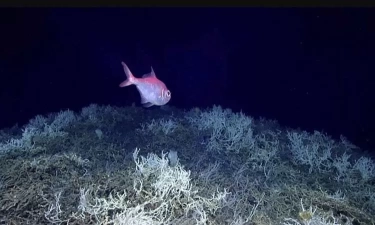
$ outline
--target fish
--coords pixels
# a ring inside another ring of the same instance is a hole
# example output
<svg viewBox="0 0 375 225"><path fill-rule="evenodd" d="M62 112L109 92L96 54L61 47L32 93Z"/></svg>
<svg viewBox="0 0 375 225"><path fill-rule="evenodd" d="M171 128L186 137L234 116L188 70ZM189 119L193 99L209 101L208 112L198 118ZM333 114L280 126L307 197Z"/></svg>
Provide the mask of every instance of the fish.
<svg viewBox="0 0 375 225"><path fill-rule="evenodd" d="M134 76L128 67L124 62L121 62L122 65L127 78L126 80L120 83L119 87L124 87L132 85L135 85L138 90L140 94L141 100L141 104L145 107L150 107L155 105L157 106L161 106L166 104L170 101L171 97L171 92L162 81L157 78L153 69L151 65L151 72L143 75L141 79Z"/></svg>

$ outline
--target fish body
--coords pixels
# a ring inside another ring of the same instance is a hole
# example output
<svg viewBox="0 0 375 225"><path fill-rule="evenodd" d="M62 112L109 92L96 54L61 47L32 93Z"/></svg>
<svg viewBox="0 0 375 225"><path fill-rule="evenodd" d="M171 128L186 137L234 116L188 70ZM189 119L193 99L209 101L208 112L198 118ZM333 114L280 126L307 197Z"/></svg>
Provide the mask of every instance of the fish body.
<svg viewBox="0 0 375 225"><path fill-rule="evenodd" d="M123 61L122 63L123 68L127 78L127 79L121 83L120 83L119 87L125 87L134 84L137 88L140 94L141 98L141 102L144 107L149 107L154 105L161 106L167 104L171 98L171 93L163 82L159 80L156 76L154 71L151 66L151 72L142 76L142 78L138 78L133 75L127 65Z"/></svg>

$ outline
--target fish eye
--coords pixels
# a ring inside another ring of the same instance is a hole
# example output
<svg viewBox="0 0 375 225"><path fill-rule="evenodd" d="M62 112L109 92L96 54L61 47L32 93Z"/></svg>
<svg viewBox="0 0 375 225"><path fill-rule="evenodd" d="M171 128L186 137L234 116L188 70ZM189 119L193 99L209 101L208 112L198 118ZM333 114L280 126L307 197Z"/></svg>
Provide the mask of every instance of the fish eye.
<svg viewBox="0 0 375 225"><path fill-rule="evenodd" d="M168 90L167 89L166 96L169 97L171 96L171 92Z"/></svg>

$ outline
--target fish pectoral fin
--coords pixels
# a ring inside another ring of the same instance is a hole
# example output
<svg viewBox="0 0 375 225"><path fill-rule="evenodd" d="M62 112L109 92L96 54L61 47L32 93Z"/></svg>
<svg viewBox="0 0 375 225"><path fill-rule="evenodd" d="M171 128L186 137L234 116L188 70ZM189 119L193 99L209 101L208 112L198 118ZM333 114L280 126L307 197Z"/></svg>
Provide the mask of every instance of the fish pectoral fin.
<svg viewBox="0 0 375 225"><path fill-rule="evenodd" d="M142 104L144 104L148 102L147 100L141 92L140 91L141 103Z"/></svg>
<svg viewBox="0 0 375 225"><path fill-rule="evenodd" d="M143 107L145 107L147 108L153 106L153 104L149 102L145 103L144 102Z"/></svg>
<svg viewBox="0 0 375 225"><path fill-rule="evenodd" d="M148 101L140 91L141 103L144 107L151 107L153 104L149 102Z"/></svg>

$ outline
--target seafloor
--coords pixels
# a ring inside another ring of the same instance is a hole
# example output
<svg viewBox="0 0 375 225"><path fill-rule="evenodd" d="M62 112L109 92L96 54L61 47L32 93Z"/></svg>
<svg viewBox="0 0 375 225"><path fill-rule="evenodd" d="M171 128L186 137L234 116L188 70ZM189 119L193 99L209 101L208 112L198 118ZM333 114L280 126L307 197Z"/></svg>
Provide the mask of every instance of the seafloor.
<svg viewBox="0 0 375 225"><path fill-rule="evenodd" d="M118 107L90 105L79 112L65 111L36 117L23 127L14 127L0 131L0 224L197 224L255 224L260 225L283 224L356 224L375 224L375 202L374 163L343 137L339 141L319 132L309 133L282 127L275 120L257 119L217 107L184 111L170 107L145 109L137 107Z"/></svg>

